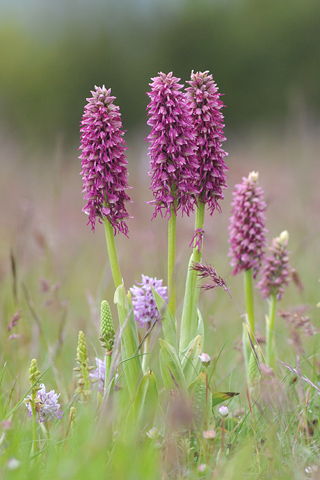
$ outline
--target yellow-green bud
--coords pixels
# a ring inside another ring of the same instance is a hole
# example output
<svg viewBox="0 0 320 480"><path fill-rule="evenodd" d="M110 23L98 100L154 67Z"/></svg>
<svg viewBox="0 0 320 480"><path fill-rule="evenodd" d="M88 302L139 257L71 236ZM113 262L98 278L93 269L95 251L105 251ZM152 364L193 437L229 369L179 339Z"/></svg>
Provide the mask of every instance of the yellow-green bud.
<svg viewBox="0 0 320 480"><path fill-rule="evenodd" d="M29 369L29 381L31 385L34 385L38 380L41 374L37 366L37 361L36 359L32 359Z"/></svg>
<svg viewBox="0 0 320 480"><path fill-rule="evenodd" d="M89 375L89 371L93 368L88 366L89 361L88 358L87 347L85 337L83 332L79 331L77 351L77 356L76 360L81 368L76 367L76 371L80 371L76 376L79 378L78 383L78 387L75 393L81 393L83 398L86 399L91 393L90 389L91 381Z"/></svg>
<svg viewBox="0 0 320 480"><path fill-rule="evenodd" d="M105 299L101 303L101 335L100 340L103 347L110 351L111 351L114 343L115 333L113 324L111 311L109 303Z"/></svg>
<svg viewBox="0 0 320 480"><path fill-rule="evenodd" d="M77 361L81 366L81 364L86 365L88 364L88 358L86 342L84 334L82 331L79 331L78 339L77 354Z"/></svg>

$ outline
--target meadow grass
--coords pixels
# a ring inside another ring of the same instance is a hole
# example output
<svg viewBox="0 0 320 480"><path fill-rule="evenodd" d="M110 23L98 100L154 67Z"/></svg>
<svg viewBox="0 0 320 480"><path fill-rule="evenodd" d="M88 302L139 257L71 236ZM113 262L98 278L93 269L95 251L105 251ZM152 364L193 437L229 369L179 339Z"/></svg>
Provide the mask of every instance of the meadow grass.
<svg viewBox="0 0 320 480"><path fill-rule="evenodd" d="M200 304L205 326L206 340L203 348L213 359L210 369L212 392L230 391L240 393L226 402L230 414L224 421L219 413L219 404L213 411L214 440L204 438L201 430L190 427L190 408L183 398L168 395L162 385L158 385L160 410L155 414L156 431L147 420L139 424L134 416L128 416L131 405L124 389L115 390L107 403L94 388L89 400L81 401L73 395L77 387L74 369L79 329L85 333L90 365L95 365L95 357L103 358L103 350L99 342L100 301L108 298L115 320L116 310L112 302L114 291L102 227L92 234L81 211L82 201L78 160L58 151L43 161L21 152L12 152L9 147L2 157L1 195L3 215L0 243L0 294L1 316L0 339L0 471L3 479L71 478L164 479L291 479L320 478L319 446L319 334L309 336L294 329L277 315L275 332L278 359L299 370L300 377L278 362L276 376L265 370L258 390L247 387L241 347L242 322L238 310L224 291L217 289L200 293ZM228 228L232 187L252 170L258 170L268 206L267 225L270 240L286 228L290 235L290 263L298 272L304 287L301 292L292 282L276 308L285 310L302 304L310 306L307 312L315 328L319 328L319 314L315 304L320 301L319 286L320 247L319 242L317 141L291 138L283 142L247 141L230 147L228 189L222 204L223 213L206 218L203 260L213 265L219 274L226 278L233 298L244 313L243 285L240 279L232 276L228 256ZM166 220L157 218L151 222L152 211L144 202L151 199L147 182L147 156L129 150L128 157L133 204L130 208L129 239L117 237L119 257L127 288L141 279L141 273L163 279L166 275ZM32 439L32 421L28 416L23 400L29 389L28 370L32 358L37 359L47 389L59 392L63 418L48 423L48 429L37 426L37 452L30 458ZM184 285L194 221L186 217L177 221L177 317L181 314ZM160 327L156 325L151 340L150 369L160 378L158 337L162 335ZM264 337L266 306L257 290L255 296L257 332ZM8 327L13 315L21 309L21 318L9 333ZM146 405L146 419L153 405Z"/></svg>

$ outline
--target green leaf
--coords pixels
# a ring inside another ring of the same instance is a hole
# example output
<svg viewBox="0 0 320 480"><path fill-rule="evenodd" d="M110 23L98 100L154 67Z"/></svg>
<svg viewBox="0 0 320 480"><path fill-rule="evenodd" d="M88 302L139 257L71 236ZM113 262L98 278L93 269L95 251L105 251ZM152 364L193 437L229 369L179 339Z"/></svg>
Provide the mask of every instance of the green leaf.
<svg viewBox="0 0 320 480"><path fill-rule="evenodd" d="M114 300L117 306L120 326L121 330L122 357L122 361L129 359L125 364L124 371L130 395L132 399L134 395L139 382L142 376L141 358L136 353L139 345L138 338L137 328L134 316L130 294L127 298L123 284L116 289Z"/></svg>
<svg viewBox="0 0 320 480"><path fill-rule="evenodd" d="M164 386L167 391L169 391L177 388L173 380L169 370L167 366L162 353L160 351L160 358L159 356L160 362L160 368Z"/></svg>
<svg viewBox="0 0 320 480"><path fill-rule="evenodd" d="M181 366L179 358L176 351L172 345L163 339L159 339L160 345L160 363L164 384L167 389L179 389L186 392L186 384L183 372Z"/></svg>
<svg viewBox="0 0 320 480"><path fill-rule="evenodd" d="M189 387L189 393L191 394L192 402L192 406L194 418L195 425L197 429L202 429L206 427L210 422L211 410L211 406L212 402L210 389L206 387L206 374L203 372L201 372L193 383Z"/></svg>
<svg viewBox="0 0 320 480"><path fill-rule="evenodd" d="M152 371L148 371L143 377L140 383L133 403L129 412L127 425L130 430L134 423L135 428L138 425L140 429L146 427L151 429L158 407L158 391L155 377Z"/></svg>
<svg viewBox="0 0 320 480"><path fill-rule="evenodd" d="M201 362L199 356L202 351L202 339L201 335L197 335L190 343L187 349L183 352L181 352L180 356L181 360L181 364L187 385L194 381L197 376L200 369Z"/></svg>
<svg viewBox="0 0 320 480"><path fill-rule="evenodd" d="M229 400L235 396L239 395L239 393L229 392L216 392L212 394L212 408L213 408L217 405L227 400Z"/></svg>
<svg viewBox="0 0 320 480"><path fill-rule="evenodd" d="M191 340L195 337L197 330L197 309L199 294L199 288L197 287L198 279L197 273L192 269L193 262L199 261L197 257L197 253L198 252L194 251L191 256L189 261L186 281L185 292L182 316L181 320L180 339L180 351L185 350L188 346Z"/></svg>
<svg viewBox="0 0 320 480"><path fill-rule="evenodd" d="M202 343L204 346L205 341L204 328L204 324L202 315L199 309L197 311L198 324L197 325L197 335L201 335L202 339Z"/></svg>
<svg viewBox="0 0 320 480"><path fill-rule="evenodd" d="M176 331L175 320L167 304L161 296L154 290L152 286L151 287L152 291L155 299L158 310L160 313L162 320L161 319L163 333L165 340L173 346L177 351L177 335Z"/></svg>

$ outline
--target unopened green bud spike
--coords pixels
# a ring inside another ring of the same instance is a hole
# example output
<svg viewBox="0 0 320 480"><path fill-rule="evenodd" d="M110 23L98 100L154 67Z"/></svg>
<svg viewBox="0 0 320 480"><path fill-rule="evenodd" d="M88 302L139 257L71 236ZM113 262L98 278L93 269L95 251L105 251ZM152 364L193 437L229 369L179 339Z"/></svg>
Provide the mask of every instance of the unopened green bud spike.
<svg viewBox="0 0 320 480"><path fill-rule="evenodd" d="M80 371L77 377L79 377L78 383L78 387L75 393L81 393L84 399L91 394L91 388L90 390L91 382L89 376L89 372L92 368L88 366L88 362L89 362L88 358L87 347L85 337L83 332L79 331L77 351L77 355L76 360L80 367L79 369Z"/></svg>
<svg viewBox="0 0 320 480"><path fill-rule="evenodd" d="M31 386L35 384L38 380L41 374L37 366L37 361L36 359L32 359L29 369L29 381ZM38 390L36 385L33 390L36 389L36 391Z"/></svg>
<svg viewBox="0 0 320 480"><path fill-rule="evenodd" d="M111 311L109 303L105 299L101 303L101 335L100 340L103 347L107 350L107 354L111 354L114 342L115 336L115 332L113 324Z"/></svg>
<svg viewBox="0 0 320 480"><path fill-rule="evenodd" d="M78 339L77 354L77 361L80 365L82 364L86 366L87 366L88 362L88 358L86 342L84 334L82 331L79 331Z"/></svg>

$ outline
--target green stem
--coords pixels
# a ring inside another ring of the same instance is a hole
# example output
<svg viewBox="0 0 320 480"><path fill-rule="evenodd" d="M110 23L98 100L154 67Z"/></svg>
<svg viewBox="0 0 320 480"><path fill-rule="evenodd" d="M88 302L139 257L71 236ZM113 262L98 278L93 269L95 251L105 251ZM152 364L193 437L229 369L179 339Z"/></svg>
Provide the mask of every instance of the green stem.
<svg viewBox="0 0 320 480"><path fill-rule="evenodd" d="M277 291L269 298L269 315L266 320L266 327L267 357L267 365L275 370L276 368L275 344L274 333L275 319L276 307L276 303Z"/></svg>
<svg viewBox="0 0 320 480"><path fill-rule="evenodd" d="M32 413L33 435L32 445L31 452L31 456L35 455L36 451L37 441L37 436L36 432L37 428L37 413L35 404L34 400L35 399L31 400Z"/></svg>
<svg viewBox="0 0 320 480"><path fill-rule="evenodd" d="M252 271L253 270L249 269L244 272L244 279L245 299L247 316L248 328L244 325L243 328L243 347L245 362L245 366L246 370L247 378L249 378L249 363L251 351L251 345L248 336L249 335L254 345L255 341L253 337L255 334L255 326L254 307L253 286L252 275Z"/></svg>
<svg viewBox="0 0 320 480"><path fill-rule="evenodd" d="M205 405L205 411L204 422L204 426L203 430L206 430L207 428L207 420L208 420L207 416L208 406L208 393L209 389L208 374L208 367L205 368L206 387Z"/></svg>
<svg viewBox="0 0 320 480"><path fill-rule="evenodd" d="M123 329L121 337L122 353L122 360L132 359L125 366L125 375L130 396L133 398L142 373L140 357L133 358L138 346L138 339L137 328L134 316L131 300L129 301L126 295L119 264L115 244L113 227L106 218L104 221L106 238L110 264L113 278L116 289L114 300L117 306L120 328Z"/></svg>
<svg viewBox="0 0 320 480"><path fill-rule="evenodd" d="M250 382L250 376L249 367L251 350L251 346L248 337L248 327L246 322L243 322L242 327L242 339L243 351L245 367L247 381Z"/></svg>
<svg viewBox="0 0 320 480"><path fill-rule="evenodd" d="M105 355L105 373L104 388L104 392L105 396L108 389L109 385L108 379L109 381L110 370L111 366L112 356L110 355Z"/></svg>
<svg viewBox="0 0 320 480"><path fill-rule="evenodd" d="M171 208L171 215L168 221L168 292L169 298L168 305L171 312L174 317L175 315L176 302L175 293L175 272L176 250L176 214L172 205Z"/></svg>
<svg viewBox="0 0 320 480"><path fill-rule="evenodd" d="M199 202L198 201L197 210L196 208L195 227L195 231L198 230L203 230L204 223L205 207L205 203ZM194 257L194 261L196 262L200 262L202 255L202 244L200 244L201 249L200 247L199 250L197 246L193 248ZM197 277L197 274L194 275Z"/></svg>
<svg viewBox="0 0 320 480"><path fill-rule="evenodd" d="M202 244L199 249L197 245L194 249L189 262L186 282L184 302L181 322L180 339L180 351L184 351L196 335L198 322L197 321L197 312L199 296L200 291L198 287L198 276L196 272L191 269L193 263L200 262L202 255ZM203 230L204 223L205 205L204 203L198 202L198 206L196 210L195 226L195 230Z"/></svg>
<svg viewBox="0 0 320 480"><path fill-rule="evenodd" d="M146 374L148 371L149 370L148 366L149 364L149 360L148 356L149 352L150 336L148 335L145 340L144 343L143 353L142 364L142 370L143 374Z"/></svg>
<svg viewBox="0 0 320 480"><path fill-rule="evenodd" d="M255 329L254 306L253 289L252 274L252 270L250 269L245 271L244 277L245 291L245 296L246 306L247 318L251 332L250 333L254 335L255 333Z"/></svg>
<svg viewBox="0 0 320 480"><path fill-rule="evenodd" d="M113 227L107 218L105 218L104 221L106 240L109 258L111 270L115 286L115 288L122 284L122 276L120 270L116 248L115 244L114 233Z"/></svg>

